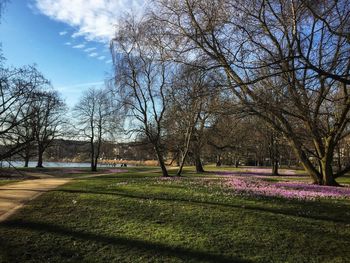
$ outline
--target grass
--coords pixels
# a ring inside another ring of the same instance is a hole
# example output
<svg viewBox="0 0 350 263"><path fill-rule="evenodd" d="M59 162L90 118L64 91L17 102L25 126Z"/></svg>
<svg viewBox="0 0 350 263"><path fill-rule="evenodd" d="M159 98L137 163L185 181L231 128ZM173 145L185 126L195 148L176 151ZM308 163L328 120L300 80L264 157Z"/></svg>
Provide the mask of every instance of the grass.
<svg viewBox="0 0 350 263"><path fill-rule="evenodd" d="M336 179L337 182L341 184L350 184L350 176L349 174L345 174L347 175L340 177Z"/></svg>
<svg viewBox="0 0 350 263"><path fill-rule="evenodd" d="M350 200L301 201L259 197L237 196L221 186L220 180L202 179L189 168L185 169L185 176L180 179L159 179L159 173L152 172L151 168L128 168L129 172L93 178L81 178L37 198L7 221L0 224L0 262L347 262L350 257Z"/></svg>

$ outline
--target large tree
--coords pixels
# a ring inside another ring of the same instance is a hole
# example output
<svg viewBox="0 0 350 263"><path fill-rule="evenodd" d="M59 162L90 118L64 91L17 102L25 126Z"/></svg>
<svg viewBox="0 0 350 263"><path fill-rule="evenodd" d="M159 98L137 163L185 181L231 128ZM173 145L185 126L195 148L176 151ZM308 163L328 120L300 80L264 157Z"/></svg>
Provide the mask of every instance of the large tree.
<svg viewBox="0 0 350 263"><path fill-rule="evenodd" d="M47 81L35 67L27 67L10 69L0 66L0 137L1 145L0 160L6 159L21 151L30 143L34 140L34 134L24 136L23 129L29 121L34 116L32 109L33 105L37 104L39 98L34 95L40 87L41 88L47 85Z"/></svg>
<svg viewBox="0 0 350 263"><path fill-rule="evenodd" d="M24 167L29 167L29 160L37 156L36 146L35 141L35 133L36 129L35 124L35 100L39 99L41 98L34 98L37 96L33 96L33 101L24 105L20 110L20 116L23 120L16 128L15 132L17 140L21 141L23 144L22 150L18 152L18 155L23 158L24 162Z"/></svg>
<svg viewBox="0 0 350 263"><path fill-rule="evenodd" d="M244 106L262 119L287 139L305 169L311 177L314 183L324 185L337 185L335 179L350 170L350 166L334 173L332 165L336 146L348 133L350 102L349 92L350 76L350 43L349 39L350 5L348 0L335 1L261 0L248 1L240 0L187 0L173 1L159 0L157 9L153 16L166 30L161 31L168 36L163 38L169 50L186 63L203 61L208 69L220 67L227 77L226 86Z"/></svg>
<svg viewBox="0 0 350 263"><path fill-rule="evenodd" d="M89 139L90 151L91 171L97 171L98 161L100 157L102 145L104 141L111 141L114 135L120 126L120 122L119 107L116 105L111 92L105 89L91 88L85 92L84 92L79 102L74 108L74 117L77 121L77 125L79 137L83 140Z"/></svg>
<svg viewBox="0 0 350 263"><path fill-rule="evenodd" d="M169 109L167 113L167 123L166 127L167 131L167 136L171 137L171 143L177 145L175 155L180 155L179 168L176 175L180 176L188 156L191 151L195 156L197 172L203 172L203 168L201 164L200 156L202 135L204 127L202 124L204 119L207 120L209 115L211 97L208 91L209 82L206 73L194 68L185 65L178 68L178 72L174 76L172 80L170 96L170 102Z"/></svg>
<svg viewBox="0 0 350 263"><path fill-rule="evenodd" d="M42 169L43 165L43 155L47 148L51 146L53 142L58 136L62 136L64 133L64 127L67 122L66 121L64 116L66 111L66 106L64 102L60 96L56 91L50 89L50 85L45 89L39 90L33 94L35 98L37 98L35 102L32 107L32 118L33 118L31 122L33 126L35 140L35 144L37 148L37 167Z"/></svg>
<svg viewBox="0 0 350 263"><path fill-rule="evenodd" d="M116 67L115 78L117 91L123 101L125 108L129 111L129 115L132 119L137 121L137 126L134 130L145 135L153 147L164 177L169 175L165 164L164 139L164 116L168 103L167 95L169 90L170 66L166 61L164 53L159 45L160 39L154 34L152 25L144 21L137 21L132 18L121 22L113 42L113 50L115 55Z"/></svg>

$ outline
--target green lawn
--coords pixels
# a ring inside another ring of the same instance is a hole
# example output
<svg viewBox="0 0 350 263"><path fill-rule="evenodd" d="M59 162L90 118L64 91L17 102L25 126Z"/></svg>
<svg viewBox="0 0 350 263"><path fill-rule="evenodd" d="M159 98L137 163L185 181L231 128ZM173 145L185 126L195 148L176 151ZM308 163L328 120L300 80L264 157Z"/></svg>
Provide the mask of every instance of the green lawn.
<svg viewBox="0 0 350 263"><path fill-rule="evenodd" d="M159 179L159 173L147 173L147 169L130 168L126 173L93 178L78 179L54 191L44 194L32 202L9 220L0 224L0 262L350 262L350 200L296 201L277 198L238 196L231 194L230 190L223 188L218 179L212 180L205 174L206 179L202 179L187 168L185 177L178 179Z"/></svg>

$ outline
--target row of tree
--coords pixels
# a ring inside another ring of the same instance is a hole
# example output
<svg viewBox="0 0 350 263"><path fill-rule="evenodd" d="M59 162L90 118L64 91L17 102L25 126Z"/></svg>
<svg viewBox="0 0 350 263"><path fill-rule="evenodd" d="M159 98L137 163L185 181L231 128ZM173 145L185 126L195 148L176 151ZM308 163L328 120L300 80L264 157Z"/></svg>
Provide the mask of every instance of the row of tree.
<svg viewBox="0 0 350 263"><path fill-rule="evenodd" d="M22 156L27 166L30 158L35 154L38 158L38 167L42 167L43 158L43 154L54 138L58 136L63 123L63 114L65 110L64 103L58 94L51 88L50 84L36 68L32 66L17 68L7 68L1 64L0 69L0 141L1 145L0 160L5 160L17 154Z"/></svg>
<svg viewBox="0 0 350 263"><path fill-rule="evenodd" d="M1 151L0 160L5 160L23 158L24 166L28 168L29 160L37 159L37 167L43 167L43 154L58 139L73 139L90 145L89 150L92 171L96 171L99 159L103 154L100 149L105 144L116 140L115 136L121 129L126 112L121 109L122 105L113 92L115 88L101 89L91 88L83 93L80 100L73 109L71 119L67 117L67 108L58 93L54 91L47 80L39 73L35 67L25 67L21 69L7 69L2 67L2 76L1 81L3 109L1 113L2 128L1 135ZM271 133L266 129L267 133L257 129L262 127L253 116L240 116L224 113L224 109L228 106L223 99L219 100L215 94L208 93L208 86L205 78L192 68L186 67L185 71L180 71L173 75L170 93L166 93L167 99L167 106L164 110L164 115L158 126L162 133L159 143L158 153L162 158L167 157L169 164L175 163L180 167L177 175L181 175L182 169L185 163L195 164L198 172L203 172L202 161L213 162L217 157L217 166L222 163L238 165L240 161L249 164L249 160L255 160L255 164L274 164L281 161L281 153L273 154L271 145L276 145L274 138L270 138ZM142 136L137 139L145 142L149 139L143 129L138 126L136 130ZM277 164L274 173L278 173ZM150 141L152 146L155 141ZM283 147L279 146L279 152ZM142 139L145 134L146 140ZM245 132L250 129L250 133Z"/></svg>
<svg viewBox="0 0 350 263"><path fill-rule="evenodd" d="M112 48L116 63L116 87L130 114L142 124L139 128L153 146L164 175L168 176L164 162L164 139L169 133L165 120L172 120L173 129L183 129L174 145L182 155L182 160L186 159L190 143L197 149L201 148L201 136L206 126L214 123L223 116L236 113L257 116L262 123L262 127L269 127L272 141L286 140L297 158L316 184L327 185L337 185L336 178L350 171L350 164L339 165L337 170L333 170L337 147L349 136L349 121L350 99L349 95L350 73L350 43L349 39L350 5L349 0L331 0L311 1L289 0L181 0L177 1L155 0L147 14L140 19L139 16L129 16L121 22L114 39ZM277 148L271 147L271 153L275 152Z"/></svg>
<svg viewBox="0 0 350 263"><path fill-rule="evenodd" d="M290 0L181 0L175 1L155 0L143 17L130 15L120 21L111 49L115 67L115 79L106 89L100 90L93 89L83 95L81 101L74 110L76 136L90 142L92 170L96 170L102 140L111 139L122 123L121 116L128 121L127 128L147 139L154 151L164 176L168 176L166 161L170 156L179 163L178 176L186 162L193 161L198 172L203 171L203 152L209 148L216 154L218 166L227 152L237 165L243 153L254 153L259 160L259 149L265 149L263 160L269 159L276 175L281 157L291 159L291 150L316 185L337 185L336 178L350 171L350 163L344 159L349 129L350 40L349 36L350 12L350 0L330 0L312 1ZM2 156L20 152L25 145L23 137L35 142L39 157L46 144L38 141L50 141L39 137L47 132L37 127L30 129L26 138L24 128L39 125L46 111L33 109L48 106L52 112L61 112L61 100L44 102L36 98L55 97L55 92L48 91L46 81L32 68L10 70L3 68L1 84L3 101L1 119L3 123L1 133L2 145L8 145Z"/></svg>
<svg viewBox="0 0 350 263"><path fill-rule="evenodd" d="M9 160L14 157L24 159L24 167L28 167L29 161L33 159L37 159L37 167L43 167L43 157L44 153L53 143L57 139L61 138L85 141L90 144L91 167L94 172L97 168L97 163L100 156L100 151L103 141L107 138L112 141L116 130L120 124L114 99L106 89L99 89L91 88L83 94L81 100L73 109L71 118L68 117L68 110L66 105L59 94L53 89L50 83L34 66L30 66L19 68L6 68L3 63L0 67L0 161Z"/></svg>
<svg viewBox="0 0 350 263"><path fill-rule="evenodd" d="M7 160L15 155L22 156L25 161L25 166L28 166L29 159L35 154L38 158L38 167L42 167L43 161L43 155L48 146L52 143L53 139L59 135L63 121L62 117L65 110L65 105L57 92L53 90L48 80L39 72L35 66L26 66L18 68L12 68L5 65L5 61L0 48L0 148L0 161ZM5 6L8 1L2 0L0 3L0 19Z"/></svg>
<svg viewBox="0 0 350 263"><path fill-rule="evenodd" d="M39 72L35 66L26 66L19 68L11 68L6 66L6 61L0 50L0 161L8 161L12 158L23 158L24 166L28 167L29 161L37 158L37 167L43 167L43 157L46 150L51 146L55 140L60 138L69 139L73 138L82 141L86 141L90 144L91 167L92 171L96 171L103 140L108 137L109 141L113 140L113 136L120 125L116 103L113 99L113 94L105 89L96 89L92 88L83 94L79 103L74 107L71 118L69 118L67 106L58 92L54 90L50 82ZM0 23L2 13L8 1L0 0Z"/></svg>

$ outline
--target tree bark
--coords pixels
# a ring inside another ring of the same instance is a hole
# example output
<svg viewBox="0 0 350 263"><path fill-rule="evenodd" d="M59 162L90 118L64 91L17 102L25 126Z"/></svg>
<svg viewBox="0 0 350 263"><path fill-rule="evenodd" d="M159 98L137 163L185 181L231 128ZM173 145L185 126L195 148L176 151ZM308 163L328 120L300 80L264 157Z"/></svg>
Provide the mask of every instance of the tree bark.
<svg viewBox="0 0 350 263"><path fill-rule="evenodd" d="M193 131L193 127L190 121L189 127L188 125L187 130L185 134L185 139L184 152L183 152L180 165L176 175L180 177L187 157L188 155L190 144L192 136Z"/></svg>
<svg viewBox="0 0 350 263"><path fill-rule="evenodd" d="M195 156L195 163L196 171L197 173L201 173L205 172L204 170L200 156L200 154L199 153L195 153L194 158Z"/></svg>
<svg viewBox="0 0 350 263"><path fill-rule="evenodd" d="M158 146L154 146L156 154L158 159L159 165L162 171L162 176L164 177L168 177L169 175L166 167L165 162L163 158L162 154Z"/></svg>
<svg viewBox="0 0 350 263"><path fill-rule="evenodd" d="M43 168L43 157L44 149L43 151L42 147L39 146L38 151L38 157L37 166L35 167L39 168Z"/></svg>
<svg viewBox="0 0 350 263"><path fill-rule="evenodd" d="M339 143L336 148L337 150L337 165L338 171L339 173L342 169L341 153Z"/></svg>
<svg viewBox="0 0 350 263"><path fill-rule="evenodd" d="M91 164L91 170L92 172L96 172L97 171L97 167L95 163L95 150L94 139L94 135L92 132L92 136L90 140L90 149L91 153L90 151L91 156L90 160Z"/></svg>
<svg viewBox="0 0 350 263"><path fill-rule="evenodd" d="M169 175L165 165L165 163L162 157L158 157L159 164L161 168L162 172L162 176L164 177L168 177Z"/></svg>
<svg viewBox="0 0 350 263"><path fill-rule="evenodd" d="M187 157L189 149L187 148L185 152L184 152L182 157L181 160L179 168L177 172L176 176L181 176L182 171Z"/></svg>
<svg viewBox="0 0 350 263"><path fill-rule="evenodd" d="M29 163L31 155L31 150L32 146L33 145L29 144L25 147L24 152L24 154L22 156L24 160L24 166L26 169L29 165Z"/></svg>
<svg viewBox="0 0 350 263"><path fill-rule="evenodd" d="M27 168L28 168L29 164L29 157L26 156L24 159L24 167Z"/></svg>
<svg viewBox="0 0 350 263"><path fill-rule="evenodd" d="M235 168L238 168L239 166L239 159L236 159L235 162Z"/></svg>
<svg viewBox="0 0 350 263"><path fill-rule="evenodd" d="M217 155L217 159L216 166L219 167L220 167L222 163L221 162L221 155L219 154Z"/></svg>
<svg viewBox="0 0 350 263"><path fill-rule="evenodd" d="M293 138L289 138L289 141L292 148L297 158L298 158L304 169L309 175L311 177L313 184L322 184L322 180L321 179L320 174L317 170L303 151L301 147L297 142L296 140L293 140Z"/></svg>
<svg viewBox="0 0 350 263"><path fill-rule="evenodd" d="M332 164L333 158L333 152L329 154L328 154L322 159L320 161L321 166L321 170L322 180L320 184L327 186L339 186L339 184L335 181L335 177L334 177Z"/></svg>
<svg viewBox="0 0 350 263"><path fill-rule="evenodd" d="M94 166L92 171L96 172L97 170L98 161L100 154L101 150L102 138L102 122L101 124L102 118L99 119L98 132L98 138L97 145L94 158Z"/></svg>
<svg viewBox="0 0 350 263"><path fill-rule="evenodd" d="M279 175L278 168L279 164L278 160L272 160L272 174L273 176L277 176Z"/></svg>
<svg viewBox="0 0 350 263"><path fill-rule="evenodd" d="M319 163L319 172L314 166L306 155L302 150L300 146L296 145L296 143L292 140L290 140L292 148L297 156L306 172L309 174L312 179L314 184L322 185L327 186L340 186L335 180L336 176L333 172L332 161L333 163L335 145L334 141L330 140L333 138L329 138L325 140L324 151L320 153L321 156L318 161Z"/></svg>

